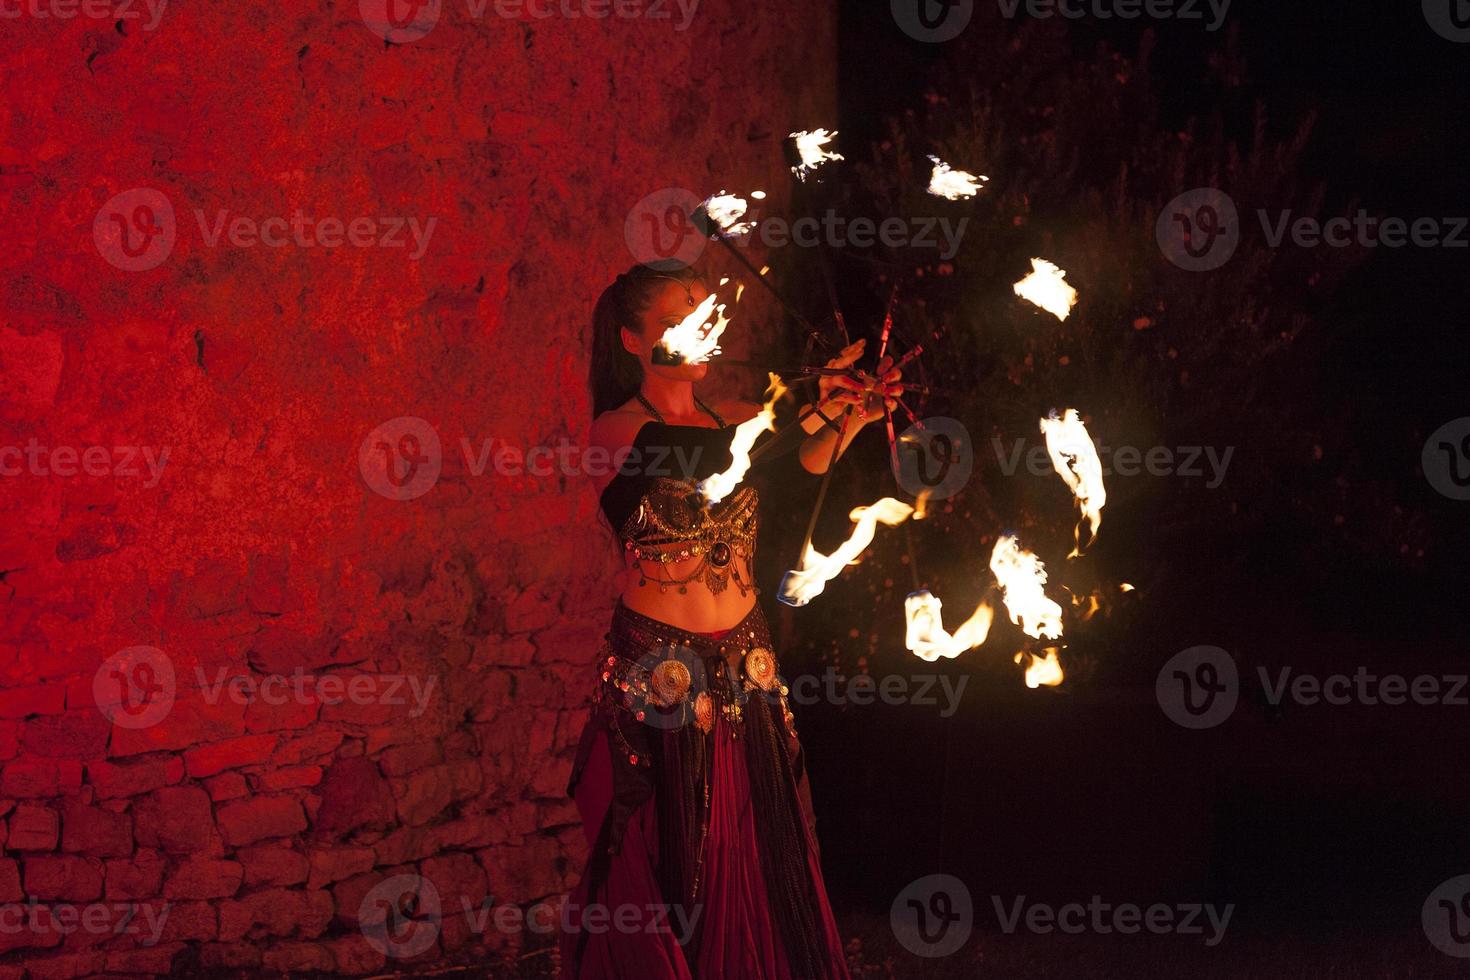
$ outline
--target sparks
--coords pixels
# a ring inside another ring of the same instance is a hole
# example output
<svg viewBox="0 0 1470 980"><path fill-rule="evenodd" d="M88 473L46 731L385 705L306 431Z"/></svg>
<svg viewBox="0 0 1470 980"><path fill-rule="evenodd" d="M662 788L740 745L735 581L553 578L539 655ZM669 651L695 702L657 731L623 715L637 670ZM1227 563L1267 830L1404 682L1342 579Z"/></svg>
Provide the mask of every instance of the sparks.
<svg viewBox="0 0 1470 980"><path fill-rule="evenodd" d="M1016 295L1051 313L1064 322L1077 300L1077 291L1065 281L1066 272L1047 260L1032 257L1033 272L1012 286Z"/></svg>
<svg viewBox="0 0 1470 980"><path fill-rule="evenodd" d="M932 155L927 157L934 165L928 190L930 194L952 200L973 198L981 188L981 183L990 180L987 176L973 174L966 171L955 170L937 157Z"/></svg>
<svg viewBox="0 0 1470 980"><path fill-rule="evenodd" d="M791 169L802 181L810 174L829 161L845 159L842 155L825 149L826 145L837 136L837 132L819 129L814 131L790 133L790 137L794 140L801 163Z"/></svg>
<svg viewBox="0 0 1470 980"><path fill-rule="evenodd" d="M924 661L933 662L942 657L952 659L967 651L980 646L986 641L993 619L993 609L988 601L982 601L970 618L951 635L942 625L942 604L940 599L925 589L911 594L905 599L906 633L906 648Z"/></svg>
<svg viewBox="0 0 1470 980"><path fill-rule="evenodd" d="M1069 408L1060 418L1055 410L1039 421L1053 466L1074 494L1083 518L1090 525L1089 542L1096 537L1106 499L1101 463L1094 444L1076 410ZM1074 551L1067 557L1079 557L1083 546L1080 539L1081 524L1077 529Z"/></svg>
<svg viewBox="0 0 1470 980"><path fill-rule="evenodd" d="M725 315L725 305L718 302L717 294L712 292L678 324L666 329L656 346L664 361L670 363L699 364L722 352L718 342L730 321Z"/></svg>
<svg viewBox="0 0 1470 980"><path fill-rule="evenodd" d="M855 526L848 539L830 555L824 555L808 544L799 569L790 570L782 580L779 601L796 606L804 605L822 593L826 584L833 579L848 565L854 563L873 540L878 522L891 526L896 526L909 518L914 511L910 505L891 497L884 497L870 506L854 508L848 516Z"/></svg>
<svg viewBox="0 0 1470 980"><path fill-rule="evenodd" d="M778 375L770 374L765 403L757 415L737 426L731 444L732 465L725 471L713 475L700 482L696 488L708 506L720 502L743 480L751 464L750 451L755 441L762 432L774 430L775 420L775 405L787 390Z"/></svg>

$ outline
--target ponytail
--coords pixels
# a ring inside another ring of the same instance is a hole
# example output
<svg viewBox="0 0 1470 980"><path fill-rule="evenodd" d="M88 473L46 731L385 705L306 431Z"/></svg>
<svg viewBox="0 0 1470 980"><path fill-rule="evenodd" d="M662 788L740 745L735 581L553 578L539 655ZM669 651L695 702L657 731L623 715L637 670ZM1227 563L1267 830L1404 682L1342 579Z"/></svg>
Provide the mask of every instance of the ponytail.
<svg viewBox="0 0 1470 980"><path fill-rule="evenodd" d="M594 418L625 403L635 395L642 383L643 371L639 358L627 351L622 342L621 329L625 327L637 333L642 333L640 317L660 284L672 280L688 285L702 278L692 267L667 271L655 270L643 265L635 265L617 279L603 291L594 308L592 352L588 380Z"/></svg>

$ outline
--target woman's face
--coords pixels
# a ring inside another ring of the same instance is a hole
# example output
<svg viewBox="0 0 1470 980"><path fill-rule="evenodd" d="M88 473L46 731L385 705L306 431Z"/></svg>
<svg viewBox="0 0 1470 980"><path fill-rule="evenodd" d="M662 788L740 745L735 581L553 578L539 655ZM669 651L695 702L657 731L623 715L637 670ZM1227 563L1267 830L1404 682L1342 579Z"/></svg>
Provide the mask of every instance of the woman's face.
<svg viewBox="0 0 1470 980"><path fill-rule="evenodd" d="M653 294L641 317L640 332L624 329L621 334L625 348L638 357L646 373L671 380L692 382L703 379L708 371L708 363L674 365L660 364L653 361L652 353L665 331L681 322L708 296L708 291L701 283L695 282L688 291L681 282L667 281L660 284Z"/></svg>

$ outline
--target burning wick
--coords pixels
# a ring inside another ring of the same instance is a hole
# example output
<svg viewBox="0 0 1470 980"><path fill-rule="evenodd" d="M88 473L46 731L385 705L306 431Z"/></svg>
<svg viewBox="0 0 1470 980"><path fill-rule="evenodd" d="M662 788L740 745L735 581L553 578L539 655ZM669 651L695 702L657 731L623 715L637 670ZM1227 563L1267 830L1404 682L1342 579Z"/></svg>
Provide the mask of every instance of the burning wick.
<svg viewBox="0 0 1470 980"><path fill-rule="evenodd" d="M807 175L815 171L826 162L845 159L841 155L824 148L837 135L836 131L819 130L790 133L790 138L794 140L796 149L800 159L800 164L791 169L803 182Z"/></svg>
<svg viewBox="0 0 1470 980"><path fill-rule="evenodd" d="M873 540L878 521L890 526L896 526L909 518L914 510L911 506L891 497L885 497L870 506L854 508L848 516L855 526L848 540L830 555L823 555L809 544L799 568L787 572L781 584L777 599L788 605L803 606L822 593L826 584L833 579L848 565L854 563Z"/></svg>
<svg viewBox="0 0 1470 980"><path fill-rule="evenodd" d="M1015 535L1002 535L997 541L991 556L990 567L1000 586L1003 600L1012 622L1033 638L1059 639L1063 634L1062 609L1056 602L1046 596L1043 588L1048 579L1044 563L1035 555L1021 548Z"/></svg>
<svg viewBox="0 0 1470 980"><path fill-rule="evenodd" d="M722 191L701 203L692 218L696 227L700 227L697 217L702 213L718 226L725 236L738 237L749 233L756 225L756 220L742 221L749 207L747 199ZM766 196L762 190L750 193L751 199L764 200Z"/></svg>
<svg viewBox="0 0 1470 980"><path fill-rule="evenodd" d="M1089 544L1095 538L1101 522L1101 510L1107 504L1101 464L1094 444L1076 410L1069 407L1060 418L1054 408L1047 418L1040 419L1040 425L1053 466L1074 494L1083 517L1090 526ZM1081 555L1080 522L1075 533L1075 548L1068 558Z"/></svg>
<svg viewBox="0 0 1470 980"><path fill-rule="evenodd" d="M742 481L751 464L750 451L754 443L762 432L773 430L775 422L775 404L787 392L778 375L770 374L766 401L761 411L755 416L737 426L731 445L732 465L727 470L713 475L700 482L696 488L708 506L720 502Z"/></svg>
<svg viewBox="0 0 1470 980"><path fill-rule="evenodd" d="M1031 258L1033 272L1012 286L1016 295L1051 313L1064 322L1077 300L1077 291L1065 281L1066 272L1047 260L1039 258Z"/></svg>
<svg viewBox="0 0 1470 980"><path fill-rule="evenodd" d="M1016 654L1015 662L1019 664L1029 656L1030 662L1025 671L1025 683L1028 688L1035 689L1040 686L1056 686L1061 684L1064 679L1064 674L1055 648L1049 648L1044 658L1023 651Z"/></svg>
<svg viewBox="0 0 1470 980"><path fill-rule="evenodd" d="M671 365L703 363L721 352L718 342L729 322L725 314L726 305L718 303L717 293L712 292L678 324L668 328L655 346L653 358L656 363Z"/></svg>
<svg viewBox="0 0 1470 980"><path fill-rule="evenodd" d="M981 183L990 180L987 176L977 175L964 171L954 170L936 156L927 157L934 165L928 190L930 194L952 200L973 198L981 188Z"/></svg>
<svg viewBox="0 0 1470 980"><path fill-rule="evenodd" d="M941 657L952 659L967 651L980 646L986 641L993 619L993 609L988 601L982 601L970 618L951 635L942 625L942 604L940 599L926 589L910 594L905 600L905 613L907 626L905 643L908 650L925 661L934 662Z"/></svg>

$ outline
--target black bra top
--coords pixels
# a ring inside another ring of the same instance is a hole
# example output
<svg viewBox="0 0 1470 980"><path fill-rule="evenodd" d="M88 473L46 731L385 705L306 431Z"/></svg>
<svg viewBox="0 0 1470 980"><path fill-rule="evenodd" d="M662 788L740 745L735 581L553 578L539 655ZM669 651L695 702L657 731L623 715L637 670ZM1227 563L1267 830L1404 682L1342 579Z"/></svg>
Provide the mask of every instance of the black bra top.
<svg viewBox="0 0 1470 980"><path fill-rule="evenodd" d="M655 482L660 479L676 480L691 486L716 473L726 471L733 463L730 447L736 429L733 425L717 428L677 425L649 420L641 426L617 474L601 493L600 502L604 514L615 533L620 533Z"/></svg>

